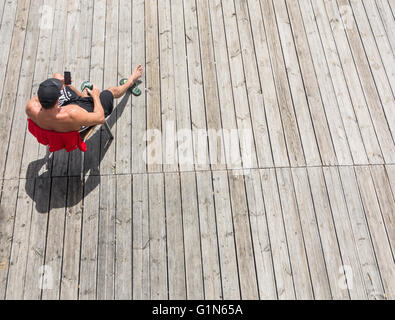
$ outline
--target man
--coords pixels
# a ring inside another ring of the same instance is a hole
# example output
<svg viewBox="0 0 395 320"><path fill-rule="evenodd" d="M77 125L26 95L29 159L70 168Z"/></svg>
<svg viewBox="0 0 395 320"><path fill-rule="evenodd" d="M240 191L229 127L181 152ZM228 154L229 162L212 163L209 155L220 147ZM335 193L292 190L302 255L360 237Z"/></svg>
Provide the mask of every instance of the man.
<svg viewBox="0 0 395 320"><path fill-rule="evenodd" d="M78 131L82 128L102 124L105 122L105 118L109 116L112 112L114 107L114 98L118 99L124 95L142 75L144 69L139 64L133 73L125 84L118 87L112 87L102 92L94 84L92 90L86 89L81 93L71 85L64 85L64 77L60 74L54 74L52 78L41 83L38 91L38 95L32 98L28 103L26 107L26 114L36 125L45 130L60 132L67 132Z"/></svg>

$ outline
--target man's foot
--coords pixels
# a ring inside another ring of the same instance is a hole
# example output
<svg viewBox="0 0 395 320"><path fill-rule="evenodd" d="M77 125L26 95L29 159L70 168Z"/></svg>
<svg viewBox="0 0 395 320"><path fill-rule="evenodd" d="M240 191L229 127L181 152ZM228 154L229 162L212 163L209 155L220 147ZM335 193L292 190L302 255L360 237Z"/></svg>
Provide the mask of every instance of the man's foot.
<svg viewBox="0 0 395 320"><path fill-rule="evenodd" d="M143 69L142 65L139 64L134 71L131 77L134 81L136 81L141 78L141 77L143 73Z"/></svg>
<svg viewBox="0 0 395 320"><path fill-rule="evenodd" d="M133 86L141 77L143 73L143 69L141 65L138 65L132 74L129 78L130 79L122 79L120 83L122 85L128 84L129 88ZM141 85L141 82L140 83Z"/></svg>
<svg viewBox="0 0 395 320"><path fill-rule="evenodd" d="M143 69L141 65L138 65L131 76L130 75L129 79L123 79L120 81L120 85L123 86L123 85L127 85L133 94L133 95L138 96L140 96L142 93L140 89L137 87L143 82L138 79L141 78L143 71Z"/></svg>

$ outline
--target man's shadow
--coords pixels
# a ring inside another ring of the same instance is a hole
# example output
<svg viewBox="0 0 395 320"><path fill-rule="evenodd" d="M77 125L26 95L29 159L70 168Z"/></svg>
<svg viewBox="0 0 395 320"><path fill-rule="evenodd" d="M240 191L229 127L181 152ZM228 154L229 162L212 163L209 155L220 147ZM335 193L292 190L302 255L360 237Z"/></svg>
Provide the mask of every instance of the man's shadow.
<svg viewBox="0 0 395 320"><path fill-rule="evenodd" d="M50 173L54 171L54 154L48 154L42 159L31 162L28 167L26 175L25 189L28 196L34 201L38 213L47 213L51 209L69 208L76 205L98 187L101 181L100 174L100 164L114 141L108 135L104 128L102 127L97 129L93 135L86 142L88 151L85 153L84 172L85 182L82 182L80 178L81 154L79 150L70 153L68 168L69 174L58 178ZM110 128L114 126L125 110L131 94L128 90L123 98L113 111L107 122ZM78 167L78 174L73 174L77 169L72 169Z"/></svg>

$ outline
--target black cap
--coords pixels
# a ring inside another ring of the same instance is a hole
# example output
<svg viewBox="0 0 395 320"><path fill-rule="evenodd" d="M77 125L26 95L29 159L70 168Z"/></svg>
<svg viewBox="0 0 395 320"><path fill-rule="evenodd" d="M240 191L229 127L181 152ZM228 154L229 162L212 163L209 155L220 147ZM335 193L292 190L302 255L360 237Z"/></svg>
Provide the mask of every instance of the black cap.
<svg viewBox="0 0 395 320"><path fill-rule="evenodd" d="M51 108L55 105L61 94L61 90L63 86L63 82L60 80L55 78L51 78L41 83L38 90L38 98L43 108Z"/></svg>

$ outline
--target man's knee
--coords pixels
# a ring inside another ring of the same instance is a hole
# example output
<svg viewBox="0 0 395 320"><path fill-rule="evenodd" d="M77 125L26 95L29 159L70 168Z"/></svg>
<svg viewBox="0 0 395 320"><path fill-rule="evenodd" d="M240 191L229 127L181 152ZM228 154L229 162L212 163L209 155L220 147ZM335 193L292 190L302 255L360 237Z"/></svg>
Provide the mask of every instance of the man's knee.
<svg viewBox="0 0 395 320"><path fill-rule="evenodd" d="M117 97L119 95L119 91L117 87L111 87L106 90L109 91L114 95L112 96Z"/></svg>
<svg viewBox="0 0 395 320"><path fill-rule="evenodd" d="M57 78L55 79L63 80L63 75L60 73L57 73L53 74L52 78Z"/></svg>

